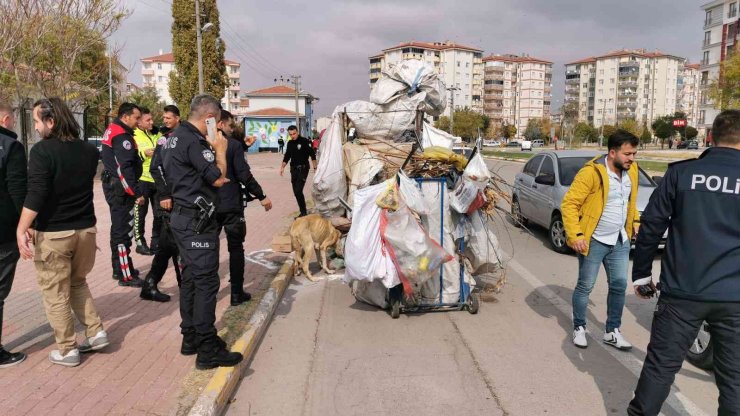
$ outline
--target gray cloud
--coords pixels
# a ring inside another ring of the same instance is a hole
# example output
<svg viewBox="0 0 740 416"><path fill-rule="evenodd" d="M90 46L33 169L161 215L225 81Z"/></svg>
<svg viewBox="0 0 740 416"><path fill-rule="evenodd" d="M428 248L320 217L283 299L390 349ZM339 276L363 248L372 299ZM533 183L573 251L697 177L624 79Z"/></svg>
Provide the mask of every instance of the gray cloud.
<svg viewBox="0 0 740 416"><path fill-rule="evenodd" d="M475 0L455 2L438 0L352 1L315 0L311 2L295 1L222 0L218 2L222 21L222 35L227 45L227 57L242 62L242 90L248 90L273 85L273 79L279 75L302 74L304 88L320 98L317 108L317 115L327 115L339 104L356 99L368 99L368 57L402 41L437 41L450 40L482 49L487 53L525 53L554 62L554 100L563 98L564 63L619 48L636 48L657 49L698 62L701 50L703 16L699 2L688 0L623 0L619 2L602 0ZM136 0L125 3L134 12L113 37L113 42L122 47L122 62L131 69L128 80L141 84L139 58L171 50L171 27L170 0Z"/></svg>

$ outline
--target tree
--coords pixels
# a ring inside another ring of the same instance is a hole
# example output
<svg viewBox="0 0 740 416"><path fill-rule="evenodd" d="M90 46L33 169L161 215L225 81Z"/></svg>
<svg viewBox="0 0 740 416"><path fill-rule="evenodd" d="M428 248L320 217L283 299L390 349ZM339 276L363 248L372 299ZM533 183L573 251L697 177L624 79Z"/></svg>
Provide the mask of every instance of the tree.
<svg viewBox="0 0 740 416"><path fill-rule="evenodd" d="M661 140L661 150L664 146L665 140L671 137L675 134L675 130L673 126L673 116L667 115L658 118L652 123L651 127L655 136Z"/></svg>
<svg viewBox="0 0 740 416"><path fill-rule="evenodd" d="M523 136L529 140L544 140L545 135L542 130L542 119L534 118L529 120Z"/></svg>
<svg viewBox="0 0 740 416"><path fill-rule="evenodd" d="M574 138L574 145L579 145L584 142L595 142L598 138L598 133L592 126L587 123L580 122L576 124L573 132Z"/></svg>
<svg viewBox="0 0 740 416"><path fill-rule="evenodd" d="M698 130L695 128L691 126L687 126L685 130L685 137L688 141L689 140L695 139L698 135Z"/></svg>
<svg viewBox="0 0 740 416"><path fill-rule="evenodd" d="M503 125L499 123L490 123L488 128L485 133L485 137L493 139L497 139L503 136Z"/></svg>
<svg viewBox="0 0 740 416"><path fill-rule="evenodd" d="M467 108L454 111L454 117L452 121L454 132L450 132L450 118L442 115L435 124L436 128L446 131L456 136L464 138L468 140L477 139L480 130L482 136L486 131L490 124L490 118L484 114L476 112Z"/></svg>
<svg viewBox="0 0 740 416"><path fill-rule="evenodd" d="M189 113L189 106L192 99L199 92L196 32L194 13L195 7L194 0L173 0L172 5L173 22L171 31L173 42L172 49L174 57L176 70L171 73L169 87L170 94L180 109L184 117ZM208 23L214 25L207 31L203 32L202 39L202 51L204 92L220 99L223 95L228 82L224 60L225 44L220 38L220 21L216 0L200 0L201 25Z"/></svg>
<svg viewBox="0 0 740 416"><path fill-rule="evenodd" d="M651 143L652 141L652 136L649 129L645 127L643 130L642 134L640 137L640 141L643 146L643 147Z"/></svg>
<svg viewBox="0 0 740 416"><path fill-rule="evenodd" d="M504 124L502 127L502 134L503 136L507 141L512 138L516 136L517 130L517 128L513 125L508 124Z"/></svg>
<svg viewBox="0 0 740 416"><path fill-rule="evenodd" d="M740 108L740 53L734 52L721 64L720 70L721 78L710 81L709 92L709 96L715 104L716 107L722 110L736 108Z"/></svg>
<svg viewBox="0 0 740 416"><path fill-rule="evenodd" d="M607 139L613 134L617 131L617 127L612 125L604 125L603 128L603 136L605 140Z"/></svg>
<svg viewBox="0 0 740 416"><path fill-rule="evenodd" d="M642 133L642 129L635 119L631 118L628 118L619 123L618 126L619 128L628 132L632 134L637 137L640 137Z"/></svg>
<svg viewBox="0 0 740 416"><path fill-rule="evenodd" d="M450 129L450 120L448 116L440 116L434 124L434 127L449 133Z"/></svg>
<svg viewBox="0 0 740 416"><path fill-rule="evenodd" d="M151 112L155 125L161 125L162 121L162 117L164 110L165 103L161 101L154 86L146 86L141 89L130 94L127 100L140 106L148 108Z"/></svg>

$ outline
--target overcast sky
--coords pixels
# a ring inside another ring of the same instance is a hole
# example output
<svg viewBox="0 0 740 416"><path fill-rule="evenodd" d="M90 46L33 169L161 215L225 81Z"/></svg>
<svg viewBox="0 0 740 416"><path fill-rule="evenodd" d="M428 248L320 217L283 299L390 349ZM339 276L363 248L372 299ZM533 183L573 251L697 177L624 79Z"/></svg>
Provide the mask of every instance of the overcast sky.
<svg viewBox="0 0 740 416"><path fill-rule="evenodd" d="M218 0L221 17L221 35L226 44L226 57L241 63L241 83L243 91L272 86L276 77L289 74L302 74L303 89L320 98L315 113L317 117L327 115L339 104L356 99L368 100L369 91L369 56L404 41L451 41L483 49L485 54L525 53L554 62L553 103L557 109L564 93L564 63L622 48L647 48L689 58L694 63L700 59L704 15L700 8L704 1L686 0L471 0L460 1L416 0L371 1L359 0L334 1L330 0L297 1ZM171 51L171 0L134 0L122 2L133 12L111 40L122 49L122 63L130 69L128 80L141 86L140 58Z"/></svg>

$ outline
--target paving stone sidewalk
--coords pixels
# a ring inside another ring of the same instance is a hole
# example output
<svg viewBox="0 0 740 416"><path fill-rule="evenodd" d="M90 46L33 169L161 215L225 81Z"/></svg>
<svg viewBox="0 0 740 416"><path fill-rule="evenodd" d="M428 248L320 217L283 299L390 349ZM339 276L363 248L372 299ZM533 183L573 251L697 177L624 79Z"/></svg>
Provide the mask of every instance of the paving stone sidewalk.
<svg viewBox="0 0 740 416"><path fill-rule="evenodd" d="M96 265L87 278L97 308L112 344L102 352L82 355L82 364L74 369L51 364L47 359L49 351L56 348L52 332L45 315L32 261L19 261L13 288L5 304L5 321L3 325L3 343L8 350L28 353L28 359L20 365L0 371L0 413L4 415L144 415L170 415L176 406L182 378L194 368L194 357L180 356L179 349L181 340L178 293L174 272L170 267L160 285L160 290L174 296L168 304L144 301L139 298L139 289L119 287L111 277L109 245L110 214L102 194L100 183L95 181L95 207L98 224ZM273 203L273 209L266 213L256 200L246 209L247 235L245 247L248 259L246 268L245 289L256 288L276 274L278 265L264 259L265 253L256 253L254 261L249 261L249 254L269 249L273 234L282 230L290 223L289 215L296 213L297 205L292 193L289 174L279 177L281 154L262 153L249 155L249 162L255 176ZM217 316L219 320L229 303L228 258L225 236L222 232L220 256L221 289L218 295ZM149 269L152 257L133 254L134 263L144 277ZM152 212L147 217L147 235L151 235ZM306 195L309 200L312 175L306 187ZM78 342L82 341L84 334L78 325Z"/></svg>

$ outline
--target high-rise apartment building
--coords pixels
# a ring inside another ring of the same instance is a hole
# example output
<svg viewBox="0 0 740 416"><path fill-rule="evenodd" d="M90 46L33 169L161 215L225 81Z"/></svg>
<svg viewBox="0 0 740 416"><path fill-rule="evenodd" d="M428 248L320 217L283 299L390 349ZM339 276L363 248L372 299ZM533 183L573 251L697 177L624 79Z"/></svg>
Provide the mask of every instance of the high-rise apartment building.
<svg viewBox="0 0 740 416"><path fill-rule="evenodd" d="M484 72L484 84L483 105L484 113L490 117L493 123L514 125L519 133L524 132L530 119L539 118L549 118L552 93L552 62L528 56L506 55L492 55L483 58Z"/></svg>
<svg viewBox="0 0 740 416"><path fill-rule="evenodd" d="M700 64L687 64L682 68L677 81L677 110L686 114L687 122L689 126L697 127L699 116L699 96L700 68Z"/></svg>
<svg viewBox="0 0 740 416"><path fill-rule="evenodd" d="M429 42L411 42L403 43L383 50L381 54L369 57L370 65L370 83L371 87L381 76L381 71L403 60L416 59L423 61L434 67L448 88L448 99L450 99L446 111L447 116L451 111L452 103L457 110L466 107L483 112L483 73L482 50L476 48L460 45L450 41L429 43Z"/></svg>
<svg viewBox="0 0 740 416"><path fill-rule="evenodd" d="M172 71L176 70L175 65L174 57L172 53L163 54L161 49L159 55L141 59L142 68L143 86L153 86L156 90L161 100L168 104L173 104L174 102L169 93L169 78ZM224 60L228 79L228 84L221 100L221 104L224 109L233 113L239 115L243 112L240 106L240 63L229 60Z"/></svg>
<svg viewBox="0 0 740 416"><path fill-rule="evenodd" d="M627 119L634 119L640 123L651 124L653 120L663 115L672 114L677 110L678 94L678 79L684 68L685 62L684 58L658 52L648 52L643 49L614 51L602 56L592 57L566 64L565 104L574 103L578 107L579 121L587 122L596 127L606 124L615 125Z"/></svg>
<svg viewBox="0 0 740 416"><path fill-rule="evenodd" d="M740 24L738 20L738 9L740 5L737 0L715 0L701 6L705 13L704 27L704 36L702 46L702 56L700 70L700 82L698 121L699 135L703 137L711 126L715 117L719 112L708 95L708 88L711 83L719 79L720 75L720 65L728 56L737 51L737 47L740 36Z"/></svg>

